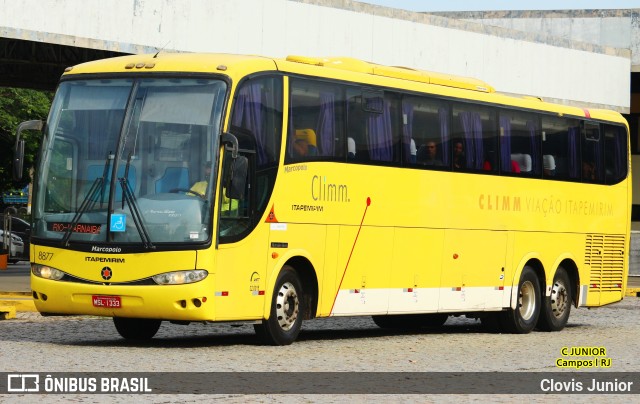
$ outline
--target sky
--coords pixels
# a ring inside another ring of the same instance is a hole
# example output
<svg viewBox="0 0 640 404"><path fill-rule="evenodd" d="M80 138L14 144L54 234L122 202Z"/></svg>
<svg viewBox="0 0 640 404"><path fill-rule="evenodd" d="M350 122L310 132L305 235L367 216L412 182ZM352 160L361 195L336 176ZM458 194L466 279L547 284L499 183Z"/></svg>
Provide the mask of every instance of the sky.
<svg viewBox="0 0 640 404"><path fill-rule="evenodd" d="M362 2L413 11L479 11L502 10L554 10L577 9L617 9L640 8L640 0L356 0Z"/></svg>

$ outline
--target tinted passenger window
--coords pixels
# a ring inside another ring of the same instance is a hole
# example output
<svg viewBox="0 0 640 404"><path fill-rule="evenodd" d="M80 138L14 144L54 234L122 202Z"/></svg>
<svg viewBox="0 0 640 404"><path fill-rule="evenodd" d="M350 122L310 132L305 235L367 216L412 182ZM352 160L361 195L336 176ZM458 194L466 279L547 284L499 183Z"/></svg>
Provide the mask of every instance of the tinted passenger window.
<svg viewBox="0 0 640 404"><path fill-rule="evenodd" d="M576 119L568 119L566 118L543 116L541 125L543 165L545 177L563 179L571 179L576 180L581 178L581 167L579 150L580 146L580 132L581 134L580 122Z"/></svg>
<svg viewBox="0 0 640 404"><path fill-rule="evenodd" d="M533 114L517 111L501 110L499 120L500 154L501 171L505 173L536 176L540 175L541 167L541 163L539 131L539 121Z"/></svg>
<svg viewBox="0 0 640 404"><path fill-rule="evenodd" d="M232 159L229 151L225 151L225 155L219 200L219 242L224 243L238 241L252 230L265 210L275 182L280 151L282 124L282 77L259 77L242 82L237 92L233 108L230 131L237 137L241 156L246 157L248 162L248 178L246 182L243 199L233 199L228 197L225 187L231 175Z"/></svg>
<svg viewBox="0 0 640 404"><path fill-rule="evenodd" d="M400 163L399 145L400 141L397 118L399 116L398 109L398 97L393 94L373 89L348 88L347 93L347 143L348 159L358 162Z"/></svg>
<svg viewBox="0 0 640 404"><path fill-rule="evenodd" d="M498 172L498 164L496 124L494 110L486 106L467 104L454 104L451 127L452 127L452 138L455 142L460 140L463 144L467 170L475 171Z"/></svg>
<svg viewBox="0 0 640 404"><path fill-rule="evenodd" d="M581 143L581 153L582 157L581 176L583 182L592 182L603 183L603 170L604 162L603 155L604 143L600 136L599 124L585 122Z"/></svg>
<svg viewBox="0 0 640 404"><path fill-rule="evenodd" d="M403 155L403 161L405 165L427 166L432 168L445 167L451 167L450 117L448 103L424 97L417 97L409 96L403 98L402 103L403 131L402 135ZM463 168L465 163L464 158L457 155L459 168Z"/></svg>
<svg viewBox="0 0 640 404"><path fill-rule="evenodd" d="M318 159L344 159L345 153L344 130L344 93L342 88L335 84L322 83L301 79L291 79L289 126L289 132L287 138L287 150L285 163Z"/></svg>
<svg viewBox="0 0 640 404"><path fill-rule="evenodd" d="M626 128L622 126L606 125L602 125L605 144L605 155L604 159L605 167L605 182L608 184L614 184L620 181L626 177L628 168L627 151L627 145Z"/></svg>
<svg viewBox="0 0 640 404"><path fill-rule="evenodd" d="M256 153L256 160L258 168L277 164L279 158L282 124L282 77L264 77L254 79L244 82L237 93L231 122L233 126L243 129L250 134L253 140Z"/></svg>

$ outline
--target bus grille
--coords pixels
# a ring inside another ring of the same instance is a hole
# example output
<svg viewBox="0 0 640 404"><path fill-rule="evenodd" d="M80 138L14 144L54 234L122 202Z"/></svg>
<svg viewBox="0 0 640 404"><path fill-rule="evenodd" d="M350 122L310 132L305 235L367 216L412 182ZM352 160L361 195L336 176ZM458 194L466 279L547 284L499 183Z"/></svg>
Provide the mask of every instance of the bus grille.
<svg viewBox="0 0 640 404"><path fill-rule="evenodd" d="M622 291L625 260L624 258L626 241L624 235L612 235L590 234L586 236L585 260L585 264L590 267L590 290L597 289L603 292L608 291Z"/></svg>

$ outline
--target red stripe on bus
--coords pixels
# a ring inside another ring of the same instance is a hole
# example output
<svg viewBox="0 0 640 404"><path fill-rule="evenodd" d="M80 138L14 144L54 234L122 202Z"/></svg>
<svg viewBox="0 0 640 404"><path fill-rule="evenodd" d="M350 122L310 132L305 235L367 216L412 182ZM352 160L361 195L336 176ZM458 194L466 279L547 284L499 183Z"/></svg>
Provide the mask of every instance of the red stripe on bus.
<svg viewBox="0 0 640 404"><path fill-rule="evenodd" d="M346 273L349 264L362 227L368 208L371 203L371 198L367 197L365 210L364 211L358 231L354 240L354 242L344 269L343 274L335 295L330 312L330 314L332 313L335 305L336 300Z"/></svg>

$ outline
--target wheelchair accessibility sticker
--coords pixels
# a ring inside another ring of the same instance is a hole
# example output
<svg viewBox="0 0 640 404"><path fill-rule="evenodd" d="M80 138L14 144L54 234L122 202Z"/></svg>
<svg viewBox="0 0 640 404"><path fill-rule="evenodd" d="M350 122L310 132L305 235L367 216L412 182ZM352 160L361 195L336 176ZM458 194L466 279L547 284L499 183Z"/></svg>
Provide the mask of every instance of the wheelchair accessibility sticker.
<svg viewBox="0 0 640 404"><path fill-rule="evenodd" d="M110 224L110 231L115 232L124 232L126 229L126 215L124 214L113 214L111 215Z"/></svg>

